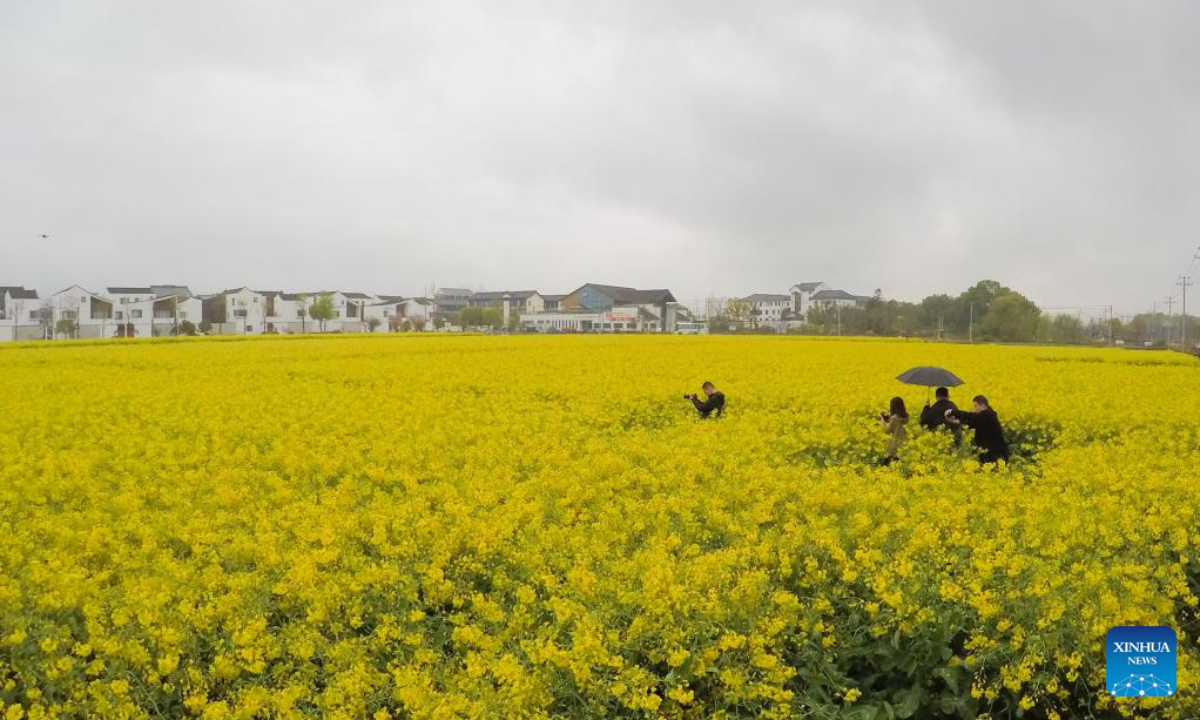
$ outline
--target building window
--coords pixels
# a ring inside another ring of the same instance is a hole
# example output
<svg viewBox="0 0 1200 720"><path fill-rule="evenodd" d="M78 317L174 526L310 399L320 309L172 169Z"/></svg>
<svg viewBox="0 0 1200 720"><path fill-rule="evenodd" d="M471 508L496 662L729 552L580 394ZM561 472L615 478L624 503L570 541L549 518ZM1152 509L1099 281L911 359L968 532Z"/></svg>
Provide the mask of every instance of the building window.
<svg viewBox="0 0 1200 720"><path fill-rule="evenodd" d="M187 319L187 312L185 311L180 311L179 314L179 318L182 319Z"/></svg>
<svg viewBox="0 0 1200 720"><path fill-rule="evenodd" d="M130 315L131 319L138 319L142 318L143 311L139 309L135 309L130 311Z"/></svg>
<svg viewBox="0 0 1200 720"><path fill-rule="evenodd" d="M29 319L31 320L35 320L39 319L39 311L35 310L34 311L30 311L29 315Z"/></svg>
<svg viewBox="0 0 1200 720"><path fill-rule="evenodd" d="M123 319L124 312L122 311L116 311L116 319L120 320Z"/></svg>
<svg viewBox="0 0 1200 720"><path fill-rule="evenodd" d="M234 317L239 318L243 318L247 317L247 311L244 309L234 309Z"/></svg>

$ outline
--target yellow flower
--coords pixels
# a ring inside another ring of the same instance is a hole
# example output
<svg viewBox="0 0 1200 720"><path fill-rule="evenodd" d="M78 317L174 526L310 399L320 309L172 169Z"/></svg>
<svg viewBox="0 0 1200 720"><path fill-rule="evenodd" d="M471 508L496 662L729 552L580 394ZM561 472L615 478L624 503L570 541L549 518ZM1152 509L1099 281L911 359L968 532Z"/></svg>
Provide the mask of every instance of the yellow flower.
<svg viewBox="0 0 1200 720"><path fill-rule="evenodd" d="M1058 705L1094 715L1113 714L1113 699L1080 690L1102 684L1105 634L1112 624L1171 625L1180 608L1196 607L1193 558L1200 552L1200 511L1190 479L1200 465L1200 391L1194 359L1151 351L765 337L380 336L44 344L34 350L0 343L0 417L18 420L0 436L0 565L0 687L5 698L30 698L29 716L152 717L159 696L183 698L181 712L196 717L543 718L606 706L648 715L789 718L810 679L879 673L916 640L954 632L953 652L916 671L960 687L967 710ZM911 425L899 464L877 465L887 442L871 410L898 393L916 410L927 393L893 381L900 368L943 363L971 383L952 392L961 406L980 391L992 399L1015 451L1004 468L981 467L967 442ZM699 422L678 388L701 373L727 391L730 411L718 422ZM1200 700L1184 693L1157 708L1164 720L1200 717ZM1196 679L1195 647L1179 652L1181 684ZM849 706L864 696L852 687L840 699Z"/></svg>

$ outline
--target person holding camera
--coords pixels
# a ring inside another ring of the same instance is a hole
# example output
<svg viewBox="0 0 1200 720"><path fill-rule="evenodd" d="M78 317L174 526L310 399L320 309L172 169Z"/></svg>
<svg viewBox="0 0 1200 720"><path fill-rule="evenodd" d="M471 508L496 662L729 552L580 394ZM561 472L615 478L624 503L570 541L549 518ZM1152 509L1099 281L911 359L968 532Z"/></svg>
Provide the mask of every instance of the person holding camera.
<svg viewBox="0 0 1200 720"><path fill-rule="evenodd" d="M879 420L884 430L889 436L889 440L887 448L887 454L880 464L889 465L899 459L898 454L899 449L905 441L907 436L906 427L909 417L903 399L898 396L891 399L889 411L879 414Z"/></svg>
<svg viewBox="0 0 1200 720"><path fill-rule="evenodd" d="M978 395L973 398L973 412L957 410L945 410L945 421L953 427L964 425L974 430L974 444L980 453L980 464L996 463L1000 460L1008 461L1010 456L1009 449L1002 425L995 410L991 408L988 399L982 395Z"/></svg>
<svg viewBox="0 0 1200 720"><path fill-rule="evenodd" d="M690 400L698 412L701 419L709 419L715 411L715 417L721 417L725 403L725 395L714 387L713 383L707 381L702 384L702 389L706 396L705 400L700 400L697 394L689 394L684 396L684 400Z"/></svg>

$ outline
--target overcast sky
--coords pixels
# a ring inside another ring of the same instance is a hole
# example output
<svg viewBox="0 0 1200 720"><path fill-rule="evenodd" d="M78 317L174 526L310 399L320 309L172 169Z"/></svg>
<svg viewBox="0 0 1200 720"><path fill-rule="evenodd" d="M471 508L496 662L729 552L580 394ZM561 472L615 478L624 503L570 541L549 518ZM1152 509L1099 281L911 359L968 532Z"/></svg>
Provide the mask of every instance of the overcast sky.
<svg viewBox="0 0 1200 720"><path fill-rule="evenodd" d="M239 286L292 290L327 288L417 294L429 285L566 292L586 281L673 289L679 298L785 291L795 282L819 279L852 292L915 299L993 277L1047 306L1116 304L1119 312L1138 312L1165 298L1200 242L1200 2L818 2L459 0L364 2L41 0L0 4L0 284L34 285L47 294L77 281L86 287L180 282L200 291Z"/></svg>

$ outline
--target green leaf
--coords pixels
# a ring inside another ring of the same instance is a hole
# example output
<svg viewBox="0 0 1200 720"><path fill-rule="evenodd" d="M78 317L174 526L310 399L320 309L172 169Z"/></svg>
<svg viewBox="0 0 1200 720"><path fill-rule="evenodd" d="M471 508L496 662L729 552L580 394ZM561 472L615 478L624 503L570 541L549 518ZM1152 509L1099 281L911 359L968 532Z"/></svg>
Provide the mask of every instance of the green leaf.
<svg viewBox="0 0 1200 720"><path fill-rule="evenodd" d="M960 675L960 670L955 667L944 666L937 668L933 673L944 681L951 692L956 695L961 692Z"/></svg>
<svg viewBox="0 0 1200 720"><path fill-rule="evenodd" d="M842 715L845 720L879 720L882 716L879 707L872 705L860 705Z"/></svg>
<svg viewBox="0 0 1200 720"><path fill-rule="evenodd" d="M898 693L896 697L897 701L895 708L897 717L904 720L913 716L919 707L922 696L922 690L915 686L907 690Z"/></svg>

